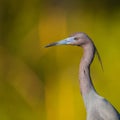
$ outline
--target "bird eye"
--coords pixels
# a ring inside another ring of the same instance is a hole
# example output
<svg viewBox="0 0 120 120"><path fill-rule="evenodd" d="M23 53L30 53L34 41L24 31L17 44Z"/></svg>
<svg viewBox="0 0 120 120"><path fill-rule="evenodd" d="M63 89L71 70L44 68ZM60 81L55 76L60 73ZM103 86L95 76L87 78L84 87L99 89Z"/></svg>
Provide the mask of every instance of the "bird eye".
<svg viewBox="0 0 120 120"><path fill-rule="evenodd" d="M76 37L75 36L74 40L78 40L80 38Z"/></svg>

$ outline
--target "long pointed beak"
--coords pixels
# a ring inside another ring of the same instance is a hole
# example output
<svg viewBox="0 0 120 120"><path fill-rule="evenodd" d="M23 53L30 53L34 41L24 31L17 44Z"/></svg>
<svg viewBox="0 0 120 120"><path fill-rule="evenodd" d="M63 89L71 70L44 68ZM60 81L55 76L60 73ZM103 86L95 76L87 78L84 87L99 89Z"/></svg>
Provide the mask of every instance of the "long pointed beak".
<svg viewBox="0 0 120 120"><path fill-rule="evenodd" d="M63 40L57 42L51 43L45 46L46 47L50 47L58 45L65 45L72 44L73 41L74 43L74 37L71 37L67 38Z"/></svg>

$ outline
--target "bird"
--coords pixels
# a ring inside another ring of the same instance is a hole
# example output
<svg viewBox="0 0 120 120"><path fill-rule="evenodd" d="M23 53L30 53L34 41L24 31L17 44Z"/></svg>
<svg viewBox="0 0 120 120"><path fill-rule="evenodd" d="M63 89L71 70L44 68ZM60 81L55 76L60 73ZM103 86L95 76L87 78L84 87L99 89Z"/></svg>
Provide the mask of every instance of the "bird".
<svg viewBox="0 0 120 120"><path fill-rule="evenodd" d="M54 42L49 44L45 46L46 48L54 46L63 45L69 45L81 47L83 48L83 55L80 61L79 70L79 77L80 89L81 93L84 103L86 109L87 117L86 115L86 120L120 120L120 115L116 108L107 100L103 97L98 94L93 84L90 73L90 67L94 59L95 55L96 52L97 54L101 64L102 65L101 59L97 49L93 41L92 40L86 33L82 32L77 32L64 39L57 42Z"/></svg>

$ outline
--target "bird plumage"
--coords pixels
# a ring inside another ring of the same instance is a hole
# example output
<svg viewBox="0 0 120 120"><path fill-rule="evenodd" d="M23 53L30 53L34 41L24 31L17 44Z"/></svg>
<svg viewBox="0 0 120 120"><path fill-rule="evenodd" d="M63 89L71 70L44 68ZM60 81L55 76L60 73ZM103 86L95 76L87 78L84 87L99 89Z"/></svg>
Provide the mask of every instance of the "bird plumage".
<svg viewBox="0 0 120 120"><path fill-rule="evenodd" d="M90 74L90 66L94 58L95 54L95 52L99 53L98 52L93 42L89 37L88 35L82 32L78 32L78 33L73 34L69 37L63 40L50 44L49 44L45 47L49 47L57 45L70 45L81 46L84 50L83 56L80 63L79 72L80 88L84 103L86 108L87 114L87 120L120 120L120 116L117 110L113 107L111 103L109 102L104 98L99 95L96 91L92 82ZM98 53L98 57L101 64L102 66L101 60L99 55Z"/></svg>

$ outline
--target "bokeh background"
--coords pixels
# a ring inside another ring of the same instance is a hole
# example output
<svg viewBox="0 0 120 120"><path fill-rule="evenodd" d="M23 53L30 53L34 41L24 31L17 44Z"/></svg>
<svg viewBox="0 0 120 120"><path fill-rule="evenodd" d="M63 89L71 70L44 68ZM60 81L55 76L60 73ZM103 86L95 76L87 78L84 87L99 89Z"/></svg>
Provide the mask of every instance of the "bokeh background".
<svg viewBox="0 0 120 120"><path fill-rule="evenodd" d="M82 49L78 47L66 46L55 47L47 49L43 47L49 43L55 41L60 40L67 37L72 33L80 31L86 32L93 40L97 47L103 62L104 70L103 72L96 56L91 69L92 79L98 93L105 97L120 111L120 77L119 79L120 71L120 5L119 0L0 0L0 120L85 120L86 116L86 113L82 98L80 94L78 76L78 67L80 59L82 55Z"/></svg>

